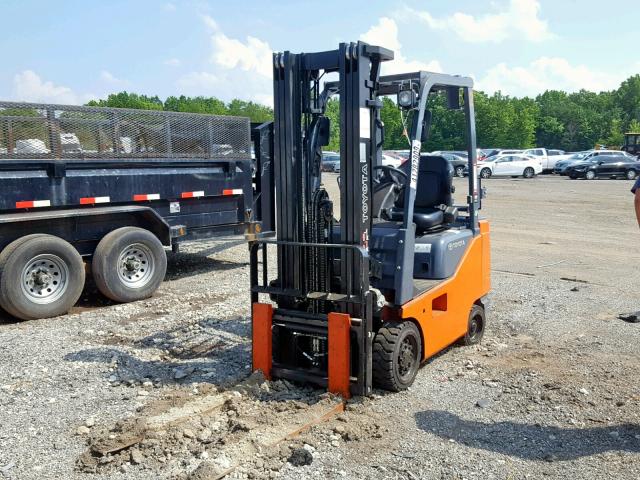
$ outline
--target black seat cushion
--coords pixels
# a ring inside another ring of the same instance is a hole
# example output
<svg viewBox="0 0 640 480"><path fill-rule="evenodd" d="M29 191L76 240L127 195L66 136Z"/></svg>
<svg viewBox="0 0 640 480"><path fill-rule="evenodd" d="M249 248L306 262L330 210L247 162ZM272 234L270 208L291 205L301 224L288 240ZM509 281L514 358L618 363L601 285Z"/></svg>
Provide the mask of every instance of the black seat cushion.
<svg viewBox="0 0 640 480"><path fill-rule="evenodd" d="M444 222L444 210L433 208L431 209L424 209L424 211L414 213L413 220L418 231L423 231L434 227L440 225ZM402 221L404 217L404 212L396 207L392 207L389 213L390 220L398 221Z"/></svg>
<svg viewBox="0 0 640 480"><path fill-rule="evenodd" d="M452 207L453 201L452 195L453 167L444 157L423 155L420 158L413 220L418 231L422 231L442 225L445 221L449 223L455 220L456 212L451 215L445 215L444 207ZM403 221L404 199L404 194L401 194L393 207L389 212L390 220ZM405 162L402 167L409 177L409 162Z"/></svg>

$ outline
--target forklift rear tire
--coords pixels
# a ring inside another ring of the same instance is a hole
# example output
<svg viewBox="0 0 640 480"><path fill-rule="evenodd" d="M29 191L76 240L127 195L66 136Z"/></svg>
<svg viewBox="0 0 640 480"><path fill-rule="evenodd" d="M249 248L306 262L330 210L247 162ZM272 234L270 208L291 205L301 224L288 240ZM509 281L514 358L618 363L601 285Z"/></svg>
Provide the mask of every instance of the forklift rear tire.
<svg viewBox="0 0 640 480"><path fill-rule="evenodd" d="M84 287L85 273L82 257L72 245L61 238L44 234L32 234L18 239L7 246L0 255L0 305L8 313L21 320L30 320L60 316L67 313L79 299Z"/></svg>
<svg viewBox="0 0 640 480"><path fill-rule="evenodd" d="M468 327L467 333L465 335L461 340L462 345L469 346L480 343L484 333L486 322L485 310L481 305L474 304L469 314Z"/></svg>
<svg viewBox="0 0 640 480"><path fill-rule="evenodd" d="M420 333L416 325L410 321L402 322L385 322L376 335L373 345L373 382L375 386L383 389L397 392L408 388L413 382L417 374L422 357L422 346Z"/></svg>
<svg viewBox="0 0 640 480"><path fill-rule="evenodd" d="M126 303L148 298L153 295L164 279L167 266L167 258L162 244L154 234L146 230L135 227L124 227L115 230L103 237L95 250L92 262L92 270L95 282L98 288L106 297L117 302Z"/></svg>

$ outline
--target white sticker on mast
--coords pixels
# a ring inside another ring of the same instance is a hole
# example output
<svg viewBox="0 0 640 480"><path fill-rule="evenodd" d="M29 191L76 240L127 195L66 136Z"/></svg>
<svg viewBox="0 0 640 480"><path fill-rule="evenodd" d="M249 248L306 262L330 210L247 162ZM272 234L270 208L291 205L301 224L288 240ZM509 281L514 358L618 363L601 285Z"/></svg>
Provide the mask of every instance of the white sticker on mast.
<svg viewBox="0 0 640 480"><path fill-rule="evenodd" d="M418 140L413 140L411 147L411 165L410 188L416 191L417 185L419 166L420 158L421 142Z"/></svg>
<svg viewBox="0 0 640 480"><path fill-rule="evenodd" d="M368 108L364 108L360 107L360 138L364 138L368 139L371 138L370 132L371 120L371 110Z"/></svg>

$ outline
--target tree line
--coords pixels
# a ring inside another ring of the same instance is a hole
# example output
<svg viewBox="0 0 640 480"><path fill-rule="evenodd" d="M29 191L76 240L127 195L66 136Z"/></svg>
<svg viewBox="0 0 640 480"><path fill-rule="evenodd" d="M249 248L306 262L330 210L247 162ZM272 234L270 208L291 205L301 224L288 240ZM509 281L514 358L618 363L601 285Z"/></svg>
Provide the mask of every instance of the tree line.
<svg viewBox="0 0 640 480"><path fill-rule="evenodd" d="M478 146L500 148L530 148L536 146L574 151L590 149L597 145L619 147L623 142L623 134L628 131L640 132L640 75L634 75L625 80L617 89L598 93L583 90L573 93L555 90L549 90L535 97L513 97L497 92L491 95L476 90L474 97ZM263 122L273 119L273 109L254 102L236 99L226 103L214 97L202 97L171 96L163 102L160 98L125 92L109 95L106 100L91 101L88 105L226 115L247 116L254 122ZM465 148L463 112L447 109L444 96L430 97L429 106L433 114L430 138L423 146L423 150L457 150ZM384 97L381 117L385 127L384 149L408 149L408 143L403 132L408 119L402 117L392 98ZM332 135L328 150L339 150L339 102L331 99L326 110L331 122Z"/></svg>

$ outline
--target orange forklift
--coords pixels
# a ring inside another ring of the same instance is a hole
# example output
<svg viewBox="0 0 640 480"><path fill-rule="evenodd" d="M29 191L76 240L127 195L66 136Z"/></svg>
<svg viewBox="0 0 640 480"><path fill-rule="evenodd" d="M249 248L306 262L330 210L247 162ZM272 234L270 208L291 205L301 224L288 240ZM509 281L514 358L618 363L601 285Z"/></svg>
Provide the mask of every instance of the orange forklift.
<svg viewBox="0 0 640 480"><path fill-rule="evenodd" d="M373 386L398 392L411 386L422 363L458 340L468 346L479 342L484 334L486 297L490 289L490 238L488 222L479 218L482 188L476 170L476 141L472 78L421 71L396 75L380 76L381 63L394 59L392 50L360 42L340 44L337 50L310 53L274 53L274 119L270 144L264 146L272 160L262 167L263 182L267 175L276 195L271 205L263 205L275 219L275 238L255 238L251 246L251 273L253 370L261 370L267 377L319 384L344 397L370 394ZM421 154L421 145L428 137L432 119L428 99L443 94L450 109L461 110L465 116L469 175L464 203L454 203L453 169L444 157ZM382 164L382 148L385 134L380 115L383 96L392 96L407 127L411 150L409 159L398 168ZM340 113L340 199L331 199L322 182L322 148L328 145L331 127L326 111L329 99L339 97ZM341 216L333 215L336 202Z"/></svg>

